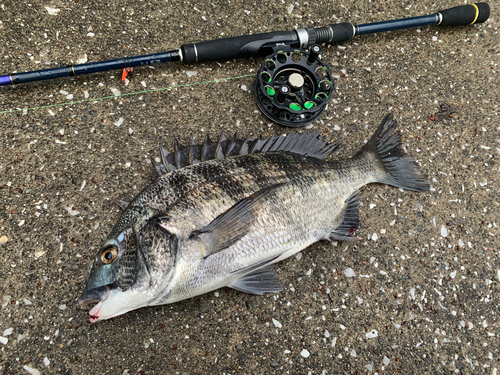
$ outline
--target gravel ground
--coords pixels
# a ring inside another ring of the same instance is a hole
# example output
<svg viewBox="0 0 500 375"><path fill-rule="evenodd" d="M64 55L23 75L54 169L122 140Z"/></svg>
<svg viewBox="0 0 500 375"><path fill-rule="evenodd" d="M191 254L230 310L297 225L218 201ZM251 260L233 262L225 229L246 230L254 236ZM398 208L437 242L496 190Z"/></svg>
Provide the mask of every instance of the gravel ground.
<svg viewBox="0 0 500 375"><path fill-rule="evenodd" d="M492 17L482 25L453 28L430 27L358 37L341 45L325 46L322 56L337 79L331 104L312 128L344 143L338 157L352 157L388 112L393 112L400 125L406 150L421 166L433 184L430 192L416 193L374 184L362 190L360 242L318 243L276 266L285 287L281 293L253 297L227 288L168 306L144 308L98 324L89 324L88 311L79 309L77 299L85 284L94 254L120 212L111 200L140 192L151 180L149 157L161 140L172 146L174 137L216 135L222 131L244 137L249 132L270 134L283 131L260 113L252 95L260 58L188 66L176 63L136 68L128 82L122 82L120 71L0 88L0 374L348 374L363 373L496 374L500 366L499 339L499 167L496 160L500 152L499 71L498 0L492 1ZM433 13L460 3L449 0L440 3L384 0L296 2L248 1L185 2L177 0L16 2L9 0L0 3L0 72L4 74L171 50L185 43L250 33L320 26L347 21L358 24Z"/></svg>

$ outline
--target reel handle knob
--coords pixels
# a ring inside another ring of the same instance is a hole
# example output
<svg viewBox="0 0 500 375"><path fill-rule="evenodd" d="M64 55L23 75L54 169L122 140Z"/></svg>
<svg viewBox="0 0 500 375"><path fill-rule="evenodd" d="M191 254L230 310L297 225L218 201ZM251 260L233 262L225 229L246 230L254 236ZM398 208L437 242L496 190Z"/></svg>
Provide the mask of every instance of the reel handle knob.
<svg viewBox="0 0 500 375"><path fill-rule="evenodd" d="M307 61L310 65L314 63L320 54L321 54L322 50L320 46L316 44L315 44L310 47L308 60Z"/></svg>
<svg viewBox="0 0 500 375"><path fill-rule="evenodd" d="M278 93L277 101L280 103L285 103L283 102L287 99L286 98L290 92L291 91L289 86L287 85L283 85L281 86L280 87Z"/></svg>

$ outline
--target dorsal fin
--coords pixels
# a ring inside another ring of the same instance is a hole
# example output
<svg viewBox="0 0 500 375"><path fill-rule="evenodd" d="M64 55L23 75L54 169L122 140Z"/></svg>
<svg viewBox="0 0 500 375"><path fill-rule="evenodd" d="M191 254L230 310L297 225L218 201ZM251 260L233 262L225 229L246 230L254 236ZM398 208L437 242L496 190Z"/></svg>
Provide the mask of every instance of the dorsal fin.
<svg viewBox="0 0 500 375"><path fill-rule="evenodd" d="M160 149L161 163L152 162L154 169L159 176L183 167L204 161L254 153L271 152L289 152L314 157L320 159L324 159L338 147L339 143L326 140L318 132L306 133L302 134L291 131L288 135L284 134L272 136L266 140L261 137L251 138L249 134L245 139L239 139L235 135L229 139L223 132L216 141L212 141L207 134L202 144L196 144L192 135L188 146L184 146L176 139L174 143L174 152L169 152L164 146L160 145Z"/></svg>

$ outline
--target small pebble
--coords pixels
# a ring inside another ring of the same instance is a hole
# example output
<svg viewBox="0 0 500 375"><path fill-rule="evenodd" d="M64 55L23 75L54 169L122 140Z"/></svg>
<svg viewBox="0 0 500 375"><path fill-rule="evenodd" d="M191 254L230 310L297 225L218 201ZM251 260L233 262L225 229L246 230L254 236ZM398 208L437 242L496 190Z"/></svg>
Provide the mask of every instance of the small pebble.
<svg viewBox="0 0 500 375"><path fill-rule="evenodd" d="M275 327L278 328L282 328L282 324L280 322L273 318L272 321Z"/></svg>
<svg viewBox="0 0 500 375"><path fill-rule="evenodd" d="M441 232L441 236L443 237L447 237L448 233L447 228L443 225L442 224Z"/></svg>
<svg viewBox="0 0 500 375"><path fill-rule="evenodd" d="M47 11L49 15L57 15L60 11L60 9L56 8L48 7L50 6L45 6L45 8Z"/></svg>
<svg viewBox="0 0 500 375"><path fill-rule="evenodd" d="M76 63L79 64L83 64L87 62L88 60L87 54L84 54L83 56L78 59L77 59Z"/></svg>
<svg viewBox="0 0 500 375"><path fill-rule="evenodd" d="M3 336L8 336L12 334L13 330L13 328L9 328L5 330L4 329Z"/></svg>
<svg viewBox="0 0 500 375"><path fill-rule="evenodd" d="M114 125L118 127L122 125L124 121L124 120L121 116L117 121L113 123Z"/></svg>
<svg viewBox="0 0 500 375"><path fill-rule="evenodd" d="M306 349L303 349L300 354L301 354L302 357L307 358L310 356L310 352Z"/></svg>
<svg viewBox="0 0 500 375"><path fill-rule="evenodd" d="M378 331L374 329L373 330L367 333L366 336L368 338L374 338L378 337Z"/></svg>
<svg viewBox="0 0 500 375"><path fill-rule="evenodd" d="M355 273L353 269L351 268L346 268L348 269L344 270L344 273L346 277L354 277L355 275Z"/></svg>
<svg viewBox="0 0 500 375"><path fill-rule="evenodd" d="M121 94L121 92L117 89L113 87L111 87L110 90L112 91L113 95L118 96L122 95Z"/></svg>
<svg viewBox="0 0 500 375"><path fill-rule="evenodd" d="M71 216L75 216L79 214L80 213L76 208L72 206L67 206L69 207L65 207L68 212Z"/></svg>
<svg viewBox="0 0 500 375"><path fill-rule="evenodd" d="M40 372L36 369L33 368L26 365L22 368L25 370L29 373L33 375L40 375Z"/></svg>

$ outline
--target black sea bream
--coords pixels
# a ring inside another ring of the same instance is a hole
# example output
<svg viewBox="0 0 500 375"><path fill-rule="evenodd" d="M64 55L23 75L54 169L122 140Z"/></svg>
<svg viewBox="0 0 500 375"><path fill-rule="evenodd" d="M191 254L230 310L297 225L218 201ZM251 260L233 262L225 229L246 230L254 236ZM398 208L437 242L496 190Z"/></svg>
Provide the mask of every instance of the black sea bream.
<svg viewBox="0 0 500 375"><path fill-rule="evenodd" d="M323 161L335 148L337 144L324 141L318 133L280 135L267 139L226 139L223 135L216 143L206 139L203 145L180 146L177 142L173 154L160 147L162 163L153 162L158 178L128 203L95 258L87 285L79 300L81 304L92 302L97 303L89 312L91 322L107 319L141 307L172 303L224 287L255 294L281 291L284 285L278 280L272 264L291 256L319 240L354 240L358 222L359 189L368 183L383 183L410 190L427 191L430 185L409 157L402 155L400 133L396 129L396 122L390 114L384 120L367 144L353 158L335 161Z"/></svg>

